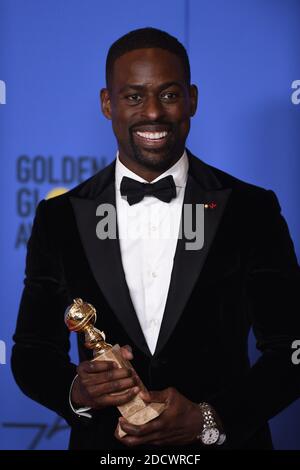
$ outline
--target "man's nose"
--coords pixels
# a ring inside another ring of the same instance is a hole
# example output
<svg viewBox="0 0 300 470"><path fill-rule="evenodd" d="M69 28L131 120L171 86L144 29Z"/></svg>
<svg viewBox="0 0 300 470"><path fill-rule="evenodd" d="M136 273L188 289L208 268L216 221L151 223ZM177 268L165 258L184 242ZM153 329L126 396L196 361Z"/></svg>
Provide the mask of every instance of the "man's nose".
<svg viewBox="0 0 300 470"><path fill-rule="evenodd" d="M152 121L156 121L157 120L164 115L164 109L162 104L159 98L154 96L151 96L146 99L143 106L143 115L148 119Z"/></svg>

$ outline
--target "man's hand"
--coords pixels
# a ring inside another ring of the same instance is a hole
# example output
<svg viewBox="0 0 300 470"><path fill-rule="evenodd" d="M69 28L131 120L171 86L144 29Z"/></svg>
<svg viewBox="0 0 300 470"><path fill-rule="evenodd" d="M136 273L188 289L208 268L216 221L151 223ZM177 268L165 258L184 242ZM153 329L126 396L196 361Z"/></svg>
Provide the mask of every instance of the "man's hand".
<svg viewBox="0 0 300 470"><path fill-rule="evenodd" d="M166 408L159 417L143 425L135 425L131 424L124 418L120 416L118 425L128 434L121 439L118 435L118 427L115 432L115 437L127 446L135 446L143 444L160 445L180 445L189 444L195 441L203 426L203 420L202 413L198 405L189 400L182 395L175 388L168 388L159 392L154 392L140 393L145 402L162 402L166 403Z"/></svg>
<svg viewBox="0 0 300 470"><path fill-rule="evenodd" d="M95 409L101 409L110 406L119 406L126 403L136 396L140 389L137 386L139 379L132 369L119 368L117 364L113 361L99 361L85 361L80 364L77 369L78 376L73 385L71 396L72 403L75 407L79 407L83 406ZM120 349L125 360L131 360L133 357L130 346L125 346ZM109 395L112 393L123 393L120 395Z"/></svg>

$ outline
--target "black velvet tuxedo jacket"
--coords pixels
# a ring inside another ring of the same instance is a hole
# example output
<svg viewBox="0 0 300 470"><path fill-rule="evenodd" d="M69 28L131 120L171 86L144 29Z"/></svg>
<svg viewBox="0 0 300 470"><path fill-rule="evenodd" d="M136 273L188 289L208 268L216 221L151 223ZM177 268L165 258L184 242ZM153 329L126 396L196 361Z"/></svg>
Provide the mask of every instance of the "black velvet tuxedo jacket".
<svg viewBox="0 0 300 470"><path fill-rule="evenodd" d="M151 355L132 304L122 265L118 239L99 240L96 235L96 207L102 203L115 204L114 162L103 170L68 193L39 204L28 246L25 286L21 301L12 357L12 368L17 383L28 396L62 416L72 427L70 449L102 449L125 448L113 436L119 414L116 407L94 412L91 420L77 417L69 407L68 396L71 383L76 373L76 366L69 360L69 334L64 322L64 310L77 296L93 304L98 312L97 327L106 332L109 343L131 344L134 356L133 365L148 389L159 390L172 386L193 402L207 401L215 407L223 422L227 435L226 448L273 448L267 421L300 396L300 369L291 360L293 340L300 339L299 291L299 270L289 232L274 193L243 182L202 162L189 153L189 171L184 203L210 205L205 211L205 246L199 251L185 250L185 238L178 240L167 301L155 354ZM261 355L254 366L250 367L248 356L248 335L252 325ZM78 337L80 360L90 359L92 354L83 347L83 337Z"/></svg>

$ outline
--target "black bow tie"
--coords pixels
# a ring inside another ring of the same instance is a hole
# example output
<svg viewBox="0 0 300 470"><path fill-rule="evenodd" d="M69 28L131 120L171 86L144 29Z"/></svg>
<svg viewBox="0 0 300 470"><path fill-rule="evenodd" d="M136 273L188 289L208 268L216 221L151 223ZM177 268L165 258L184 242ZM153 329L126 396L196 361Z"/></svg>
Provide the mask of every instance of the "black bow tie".
<svg viewBox="0 0 300 470"><path fill-rule="evenodd" d="M146 196L154 196L159 199L165 202L170 202L172 198L176 198L176 187L172 175L165 177L154 183L142 183L133 179L127 177L123 177L121 182L120 189L122 196L127 196L127 202L131 205L135 204L139 202Z"/></svg>

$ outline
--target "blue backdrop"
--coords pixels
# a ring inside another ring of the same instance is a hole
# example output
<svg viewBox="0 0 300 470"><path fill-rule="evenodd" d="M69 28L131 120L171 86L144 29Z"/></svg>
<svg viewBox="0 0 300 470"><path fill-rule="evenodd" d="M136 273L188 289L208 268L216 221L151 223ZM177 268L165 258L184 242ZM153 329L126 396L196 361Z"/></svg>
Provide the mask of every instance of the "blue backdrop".
<svg viewBox="0 0 300 470"><path fill-rule="evenodd" d="M105 58L109 45L121 35L136 27L153 26L169 31L185 44L190 56L193 80L200 89L199 110L193 122L188 147L204 160L247 181L276 190L299 256L300 250L299 212L300 88L299 46L300 42L300 0L153 0L148 4L139 0L117 1L85 0L0 0L0 145L1 247L0 388L0 449L62 449L67 447L68 430L64 422L54 414L23 396L15 384L9 366L10 353L23 278L26 241L30 232L31 223L38 200L74 186L114 159L116 147L109 122L101 116L98 96L100 87L104 86L104 70ZM271 421L274 443L278 449L300 449L298 433L300 406L299 400ZM256 353L252 339L250 351L254 360ZM76 358L74 346L71 355Z"/></svg>

